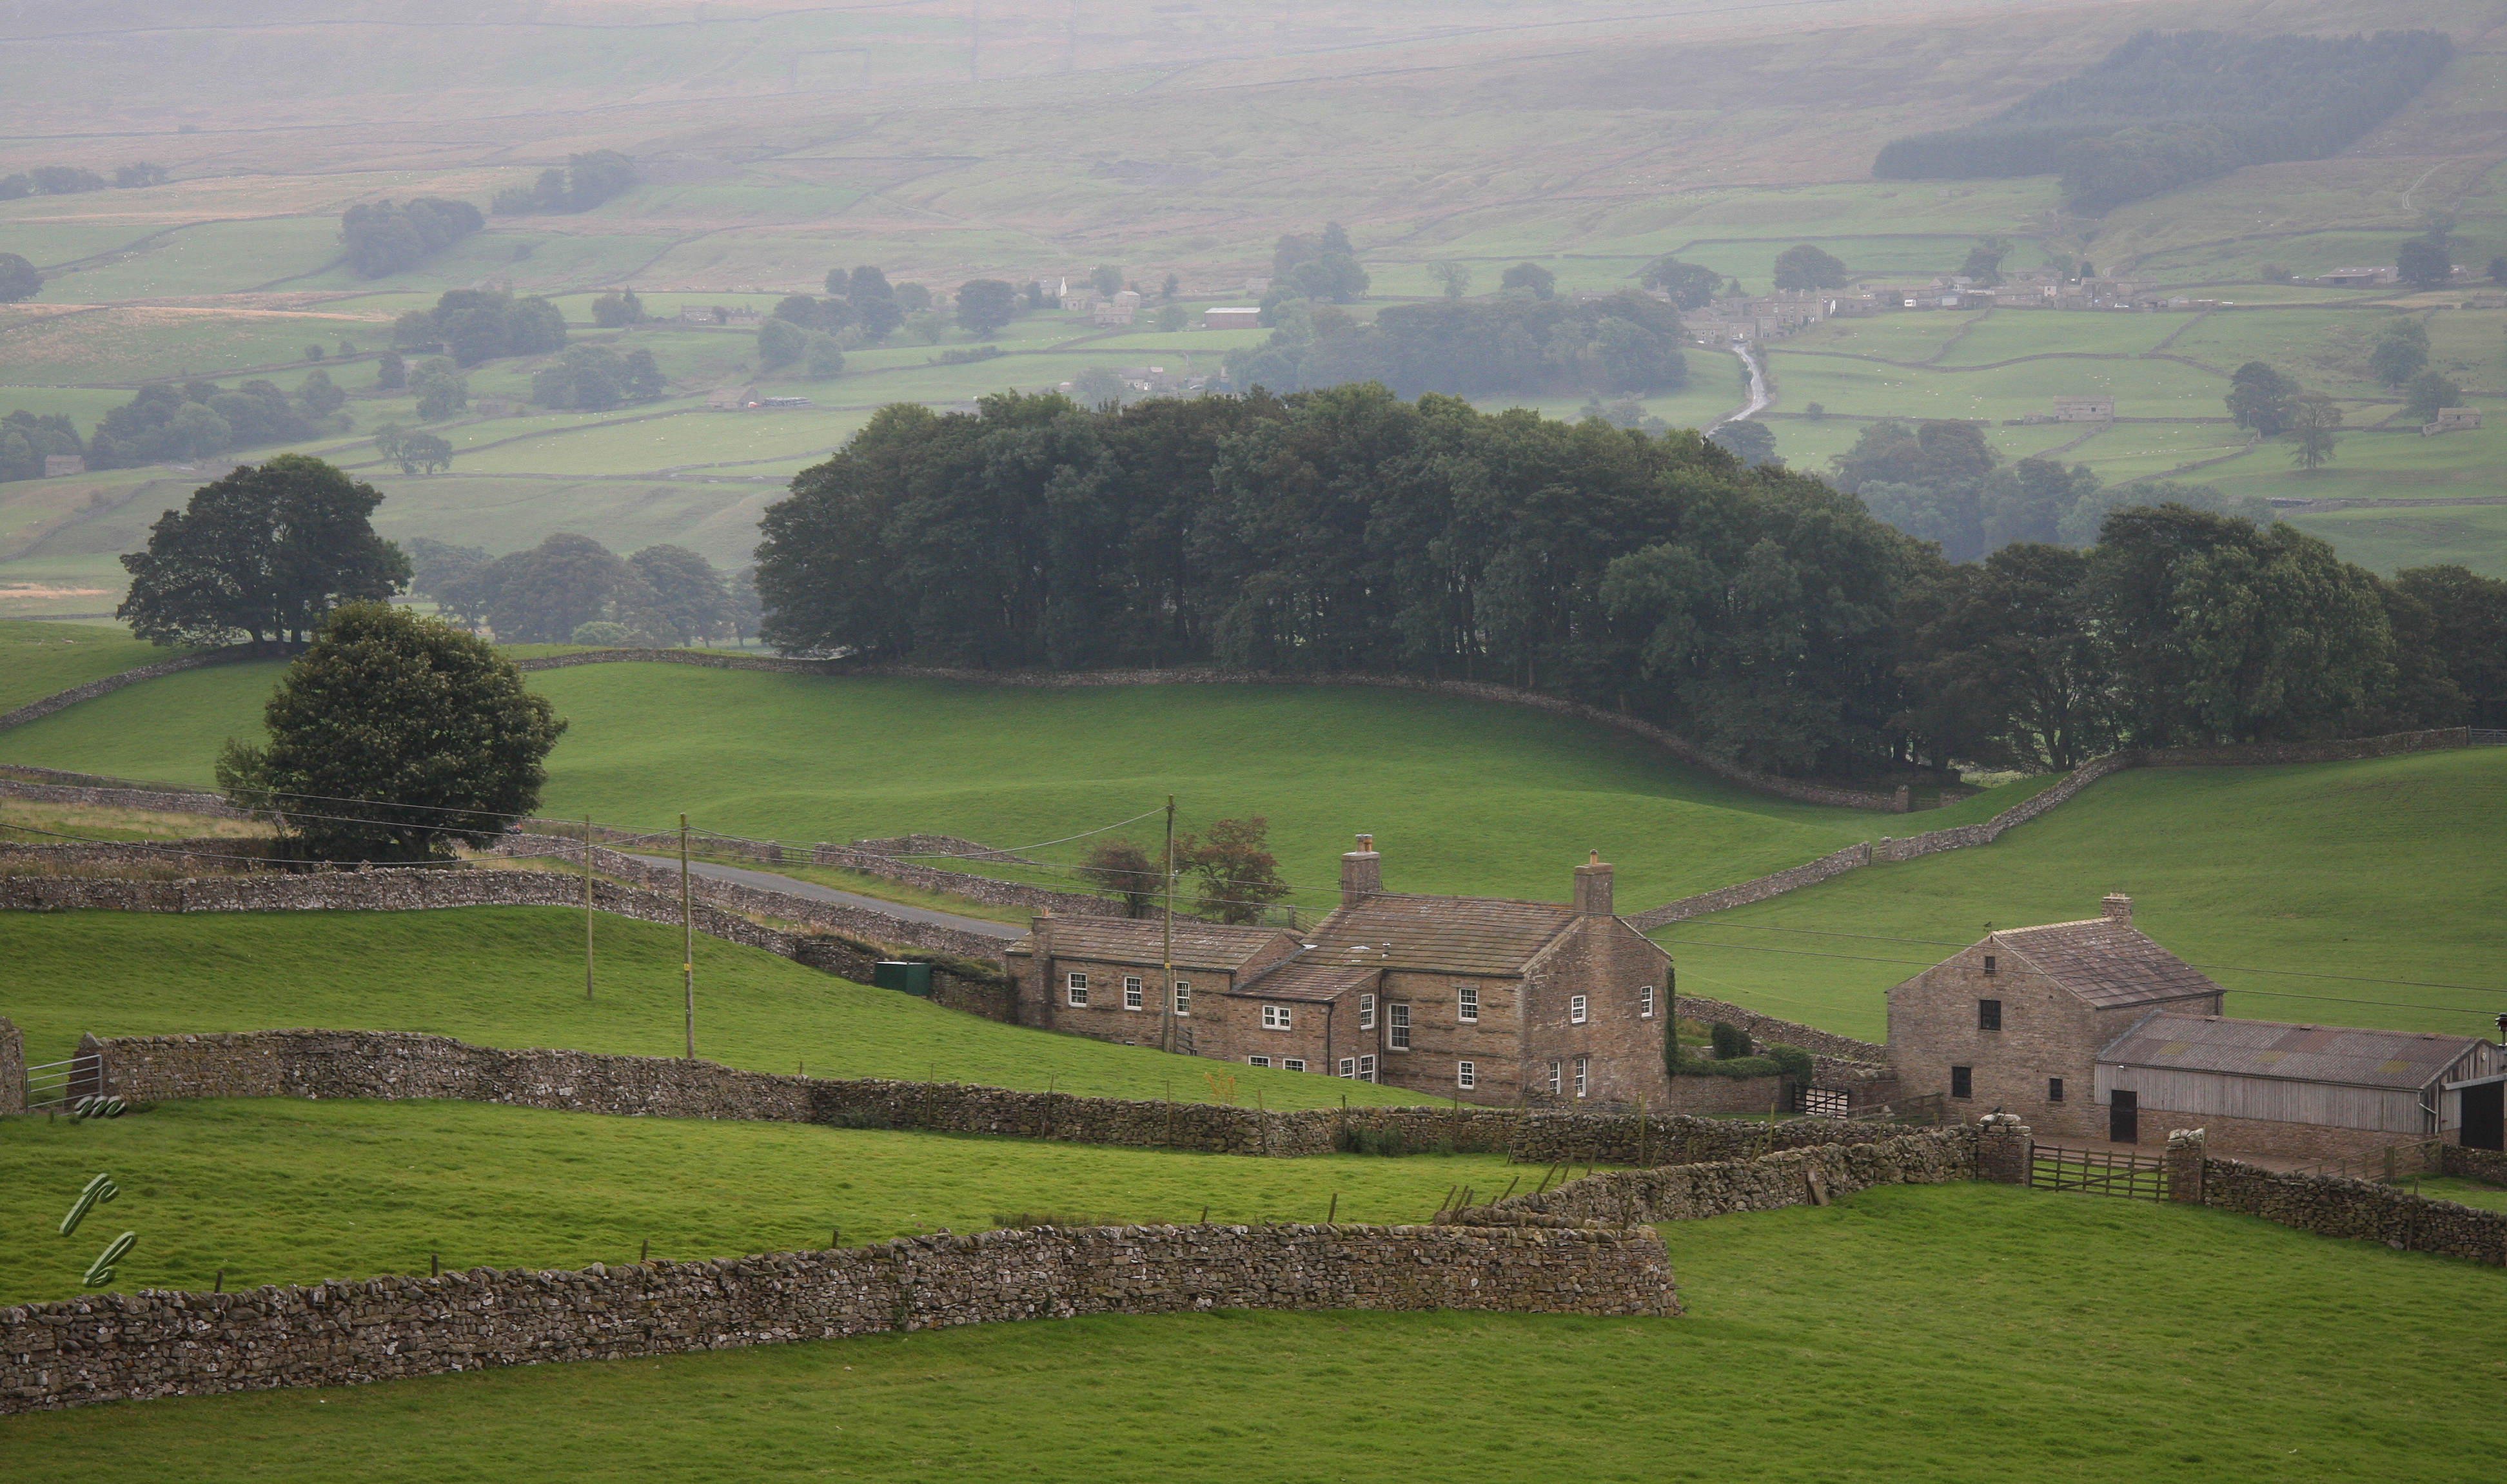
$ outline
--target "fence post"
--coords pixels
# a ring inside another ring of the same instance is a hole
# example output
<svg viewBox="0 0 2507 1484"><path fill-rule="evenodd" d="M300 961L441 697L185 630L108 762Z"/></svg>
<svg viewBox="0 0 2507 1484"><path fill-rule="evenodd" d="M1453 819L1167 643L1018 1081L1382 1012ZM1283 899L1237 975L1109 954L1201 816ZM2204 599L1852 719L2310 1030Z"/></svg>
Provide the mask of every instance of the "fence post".
<svg viewBox="0 0 2507 1484"><path fill-rule="evenodd" d="M1980 1123L1977 1167L1978 1177L1995 1183L2028 1185L2034 1151L2032 1132L2015 1113L1987 1114Z"/></svg>
<svg viewBox="0 0 2507 1484"><path fill-rule="evenodd" d="M2204 1179L2206 1165L2206 1129L2170 1131L2164 1158L2168 1183L2168 1198L2172 1201L2205 1205Z"/></svg>

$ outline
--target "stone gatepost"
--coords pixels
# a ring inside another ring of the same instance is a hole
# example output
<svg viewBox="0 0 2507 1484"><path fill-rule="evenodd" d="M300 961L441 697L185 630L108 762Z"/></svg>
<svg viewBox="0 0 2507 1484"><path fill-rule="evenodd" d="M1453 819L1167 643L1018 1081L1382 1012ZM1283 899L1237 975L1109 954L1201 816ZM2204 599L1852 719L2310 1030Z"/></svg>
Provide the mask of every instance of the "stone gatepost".
<svg viewBox="0 0 2507 1484"><path fill-rule="evenodd" d="M2205 1202L2205 1172L2207 1153L2206 1129L2173 1130L2168 1135L2164 1161L2170 1200L2200 1204Z"/></svg>
<svg viewBox="0 0 2507 1484"><path fill-rule="evenodd" d="M1977 1169L1979 1178L1999 1183L2028 1185L2033 1159L2033 1138L2029 1127L2021 1123L2017 1114L1992 1112L1980 1120Z"/></svg>
<svg viewBox="0 0 2507 1484"><path fill-rule="evenodd" d="M25 1078L21 1033L9 1020L0 1016L0 1115L25 1112Z"/></svg>

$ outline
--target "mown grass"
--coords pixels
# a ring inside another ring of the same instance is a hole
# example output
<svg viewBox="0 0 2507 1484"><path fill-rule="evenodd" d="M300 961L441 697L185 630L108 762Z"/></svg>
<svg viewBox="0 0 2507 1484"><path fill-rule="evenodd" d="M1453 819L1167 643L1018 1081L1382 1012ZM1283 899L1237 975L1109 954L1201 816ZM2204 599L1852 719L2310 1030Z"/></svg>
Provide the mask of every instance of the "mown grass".
<svg viewBox="0 0 2507 1484"><path fill-rule="evenodd" d="M1291 1160L787 1124L618 1117L454 1102L398 1103L265 1099L168 1103L108 1122L14 1118L0 1123L0 1151L17 1196L0 1209L0 1304L77 1296L86 1263L119 1230L141 1235L111 1288L210 1287L223 1268L227 1287L427 1272L432 1258L451 1268L569 1268L653 1256L688 1260L826 1247L838 1228L847 1247L945 1228L963 1234L1031 1212L1107 1222L1253 1221L1426 1221L1458 1184L1492 1194L1539 1179L1540 1166L1509 1168L1503 1155L1329 1156ZM122 1190L68 1241L56 1234L61 1214L96 1171L111 1172Z"/></svg>
<svg viewBox="0 0 2507 1484"><path fill-rule="evenodd" d="M69 1057L81 1032L115 1035L316 1028L422 1032L501 1047L558 1047L606 1053L678 1057L685 1045L677 930L604 915L596 919L596 997L585 999L583 915L562 908L478 908L387 913L161 914L95 912L0 914L0 1012L23 1031L30 1064ZM1206 1074L1234 1078L1234 1098L1277 1108L1420 1103L1421 1095L1311 1074L1235 1067L999 1024L899 994L850 983L762 952L700 936L696 944L696 1045L700 1058L764 1071L966 1082L1088 1096L1206 1102L1215 1094Z"/></svg>
<svg viewBox="0 0 2507 1484"><path fill-rule="evenodd" d="M1641 1484L1661 1480L2216 1481L2479 1477L2497 1380L2491 1336L2462 1319L2494 1301L2495 1272L2204 1211L1978 1184L1873 1189L1834 1205L1666 1226L1687 1319L1640 1320L1521 1315L1245 1312L1002 1324L641 1360L516 1368L354 1388L272 1392L31 1414L6 1423L14 1474L29 1483L163 1478L490 1479L1054 1481L1585 1479Z"/></svg>
<svg viewBox="0 0 2507 1484"><path fill-rule="evenodd" d="M121 629L45 621L0 619L0 713L51 695L135 668L187 654L185 649L161 647L136 639Z"/></svg>
<svg viewBox="0 0 2507 1484"><path fill-rule="evenodd" d="M1987 923L2004 927L2094 917L2106 891L2132 894L2136 925L2229 988L2231 1015L2481 1034L2507 993L2507 951L2493 927L2507 913L2507 876L2495 868L2492 844L2507 814L2507 749L2483 748L2302 767L2138 770L2111 777L1990 846L1857 871L1779 898L1680 924L1655 935L1676 955L1680 988L1871 1039L1885 1034L1885 990L1984 934ZM2237 973L2215 964L2414 984Z"/></svg>

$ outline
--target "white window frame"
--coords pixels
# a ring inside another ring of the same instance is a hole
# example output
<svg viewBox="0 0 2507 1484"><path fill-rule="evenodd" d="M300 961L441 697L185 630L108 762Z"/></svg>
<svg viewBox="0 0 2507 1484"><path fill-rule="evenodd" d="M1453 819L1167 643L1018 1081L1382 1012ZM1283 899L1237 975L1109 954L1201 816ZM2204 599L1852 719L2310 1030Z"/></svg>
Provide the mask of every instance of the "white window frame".
<svg viewBox="0 0 2507 1484"><path fill-rule="evenodd" d="M1640 988L1640 1018L1653 1018L1655 1011L1655 992L1653 987L1649 984Z"/></svg>
<svg viewBox="0 0 2507 1484"><path fill-rule="evenodd" d="M1261 1008L1261 1025L1264 1030L1286 1032L1293 1029L1291 1006L1276 1004L1264 1004Z"/></svg>
<svg viewBox="0 0 2507 1484"><path fill-rule="evenodd" d="M1338 1066L1337 1076L1344 1079L1356 1079L1356 1059L1351 1057L1338 1058Z"/></svg>
<svg viewBox="0 0 2507 1484"><path fill-rule="evenodd" d="M1377 1058L1371 1054L1362 1054L1358 1059L1358 1079L1369 1083L1375 1083L1377 1076Z"/></svg>
<svg viewBox="0 0 2507 1484"><path fill-rule="evenodd" d="M1589 1056L1580 1056L1574 1059L1574 1096L1579 1099L1586 1098L1589 1088Z"/></svg>
<svg viewBox="0 0 2507 1484"><path fill-rule="evenodd" d="M1190 982L1185 980L1176 980L1173 984L1175 1015L1188 1017L1190 1013L1189 1007L1192 990Z"/></svg>
<svg viewBox="0 0 2507 1484"><path fill-rule="evenodd" d="M1268 1056L1260 1055L1248 1055L1247 1062L1249 1066L1263 1068L1270 1068L1271 1060Z"/></svg>
<svg viewBox="0 0 2507 1484"><path fill-rule="evenodd" d="M1456 1077L1458 1090L1474 1090L1476 1085L1476 1067L1473 1061L1459 1061L1457 1065Z"/></svg>
<svg viewBox="0 0 2507 1484"><path fill-rule="evenodd" d="M1588 997L1582 994L1570 996L1570 1024L1586 1024L1588 1018Z"/></svg>
<svg viewBox="0 0 2507 1484"><path fill-rule="evenodd" d="M1122 983L1123 996L1123 1008L1128 1011L1138 1011L1144 1009L1144 997L1143 979L1138 976L1124 976Z"/></svg>
<svg viewBox="0 0 2507 1484"><path fill-rule="evenodd" d="M1478 989L1476 985L1466 984L1456 986L1456 1010L1458 1023L1474 1024L1479 1020Z"/></svg>
<svg viewBox="0 0 2507 1484"><path fill-rule="evenodd" d="M1305 1059L1283 1059L1280 1065L1284 1070L1298 1072L1303 1072L1307 1069Z"/></svg>
<svg viewBox="0 0 2507 1484"><path fill-rule="evenodd" d="M1368 1031L1376 1029L1376 996L1372 994L1363 994L1359 996L1359 1029Z"/></svg>
<svg viewBox="0 0 2507 1484"><path fill-rule="evenodd" d="M1548 1093L1552 1096L1558 1096L1562 1089L1562 1063L1556 1060L1551 1060L1546 1063L1546 1085Z"/></svg>
<svg viewBox="0 0 2507 1484"><path fill-rule="evenodd" d="M1085 972L1073 971L1066 974L1067 1002L1072 1007L1086 1007L1089 1003L1089 989L1088 976Z"/></svg>
<svg viewBox="0 0 2507 1484"><path fill-rule="evenodd" d="M1404 1001L1387 1004L1387 1050L1408 1052L1411 1048L1410 1005Z"/></svg>

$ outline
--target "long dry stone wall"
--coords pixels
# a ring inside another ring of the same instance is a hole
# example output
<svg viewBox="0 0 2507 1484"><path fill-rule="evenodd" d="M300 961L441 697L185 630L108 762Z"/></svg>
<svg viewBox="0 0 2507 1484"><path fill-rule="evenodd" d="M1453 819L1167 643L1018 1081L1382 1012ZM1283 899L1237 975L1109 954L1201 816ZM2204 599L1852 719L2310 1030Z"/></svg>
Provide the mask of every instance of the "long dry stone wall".
<svg viewBox="0 0 2507 1484"><path fill-rule="evenodd" d="M1539 1193L1519 1195L1440 1214L1437 1219L1479 1228L1527 1219L1543 1227L1554 1222L1630 1224L1681 1220L1827 1202L1835 1197L1884 1184L1937 1183L1978 1176L1978 1136L1973 1129L1961 1128L1851 1141L1824 1142L1746 1157L1594 1174Z"/></svg>
<svg viewBox="0 0 2507 1484"><path fill-rule="evenodd" d="M1887 1047L1764 1015L1731 1003L1702 996L1675 995L1674 1012L1683 1018L1730 1024L1748 1033L1758 1045L1788 1044L1812 1053L1816 1057L1850 1063L1884 1066L1888 1063Z"/></svg>
<svg viewBox="0 0 2507 1484"><path fill-rule="evenodd" d="M2191 1197L2196 1203L2330 1236L2377 1242L2396 1249L2451 1256L2494 1266L2507 1266L2507 1214L2413 1194L2376 1181L2274 1172L2234 1160L2204 1158ZM2171 1186L2178 1199L2187 1199L2181 1166L2171 1170Z"/></svg>
<svg viewBox="0 0 2507 1484"><path fill-rule="evenodd" d="M296 652L302 646L241 644L149 664L55 693L0 715L0 730L15 728L91 699L154 678L204 667L257 659L281 658Z"/></svg>
<svg viewBox="0 0 2507 1484"><path fill-rule="evenodd" d="M10 772L34 778L0 776L0 797L79 806L190 814L238 819L251 817L247 812L234 807L221 794L132 787L114 781L72 781L84 776L59 774L55 771L12 766Z"/></svg>
<svg viewBox="0 0 2507 1484"><path fill-rule="evenodd" d="M875 1247L685 1263L655 1262L569 1271L494 1270L221 1293L147 1291L0 1308L0 1411L22 1412L106 1401L370 1381L551 1361L623 1358L986 1322L1102 1314L1167 1315L1225 1308L1513 1311L1615 1317L1675 1317L1681 1312L1664 1247L1654 1231L1445 1226L1327 1225L1041 1228L902 1239Z"/></svg>

